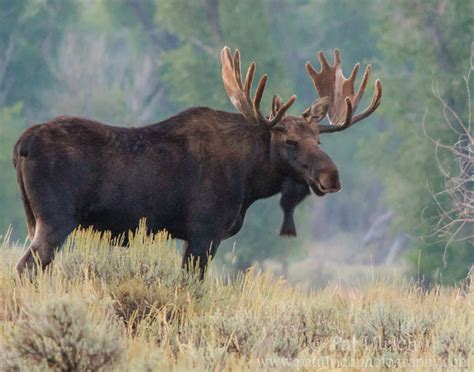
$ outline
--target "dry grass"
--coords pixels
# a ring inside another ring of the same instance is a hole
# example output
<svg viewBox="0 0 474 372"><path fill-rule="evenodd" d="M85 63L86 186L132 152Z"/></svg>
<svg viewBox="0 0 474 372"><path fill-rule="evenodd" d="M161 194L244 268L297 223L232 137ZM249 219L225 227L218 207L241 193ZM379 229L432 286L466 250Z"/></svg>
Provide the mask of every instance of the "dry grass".
<svg viewBox="0 0 474 372"><path fill-rule="evenodd" d="M147 236L143 227L134 234L130 248L115 247L108 237L88 231L78 231L70 239L50 270L37 276L32 282L16 278L12 265L21 252L6 243L1 247L0 280L0 370L164 370L216 370L225 369L246 370L302 368L311 370L338 366L361 367L401 366L422 368L454 365L465 368L474 366L474 292L468 289L436 288L428 292L399 281L376 281L364 290L338 286L312 291L252 270L230 282L212 272L203 283L179 270L180 258L166 234Z"/></svg>

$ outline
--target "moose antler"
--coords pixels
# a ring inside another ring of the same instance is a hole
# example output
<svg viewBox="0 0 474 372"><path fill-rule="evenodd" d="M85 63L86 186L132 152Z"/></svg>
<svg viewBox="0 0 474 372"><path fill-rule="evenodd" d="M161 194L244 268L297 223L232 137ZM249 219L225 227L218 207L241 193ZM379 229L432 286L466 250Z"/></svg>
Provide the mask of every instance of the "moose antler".
<svg viewBox="0 0 474 372"><path fill-rule="evenodd" d="M315 87L320 97L329 97L329 101L328 118L331 125L318 124L319 133L329 133L343 130L351 126L357 122L369 116L377 109L381 102L382 92L382 87L379 78L375 82L375 89L371 104L361 113L353 117L353 115L365 91L371 71L371 65L368 65L365 71L357 94L354 94L354 84L360 66L359 62L355 65L348 79L343 76L339 49L334 49L334 65L330 66L321 50L317 55L321 65L321 71L317 72L308 61L306 64L306 69L313 81Z"/></svg>
<svg viewBox="0 0 474 372"><path fill-rule="evenodd" d="M282 118L291 105L295 102L296 96L294 95L284 104L279 107L278 111L272 113L270 120L260 112L260 104L268 77L266 74L262 76L259 82L253 100L250 96L250 92L257 63L253 62L249 65L244 84L241 77L240 52L236 49L232 59L229 47L224 47L221 52L222 72L222 77L225 89L232 103L249 122L262 125L268 128L275 126Z"/></svg>

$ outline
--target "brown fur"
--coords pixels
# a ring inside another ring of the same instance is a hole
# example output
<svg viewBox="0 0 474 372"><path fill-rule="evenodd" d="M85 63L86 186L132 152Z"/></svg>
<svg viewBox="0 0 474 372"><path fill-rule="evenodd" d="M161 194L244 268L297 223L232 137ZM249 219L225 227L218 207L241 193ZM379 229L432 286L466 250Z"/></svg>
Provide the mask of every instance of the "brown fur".
<svg viewBox="0 0 474 372"><path fill-rule="evenodd" d="M146 217L150 231L166 229L175 237L189 242L183 260L185 266L191 256L198 258L203 273L209 255L214 255L220 241L240 231L247 208L255 201L279 193L286 177L309 185L318 193L334 191L340 187L335 166L318 147L318 134L316 129L300 118L284 117L279 130L271 130L248 123L241 115L204 108L192 108L157 124L141 128L124 128L108 126L95 121L74 117L59 117L47 123L31 127L22 134L14 148L13 158L32 242L28 250L16 266L20 272L33 265L33 253L38 254L43 267L51 262L55 250L76 226L93 226L98 230L110 230L115 236L137 227L139 219ZM326 173L334 174L336 178L323 181Z"/></svg>

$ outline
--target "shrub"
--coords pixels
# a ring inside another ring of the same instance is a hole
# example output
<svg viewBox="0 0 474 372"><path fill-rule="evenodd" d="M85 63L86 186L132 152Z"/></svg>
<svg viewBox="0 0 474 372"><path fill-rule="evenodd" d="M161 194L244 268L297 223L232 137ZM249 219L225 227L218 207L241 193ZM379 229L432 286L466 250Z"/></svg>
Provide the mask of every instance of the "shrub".
<svg viewBox="0 0 474 372"><path fill-rule="evenodd" d="M109 307L99 306L95 304L88 304L79 298L73 298L67 295L60 298L48 299L40 302L30 301L22 303L22 313L19 320L6 329L0 352L2 357L0 363L0 369L27 369L40 367L63 371L96 371L110 368L119 362L124 348L121 329L113 317Z"/></svg>
<svg viewBox="0 0 474 372"><path fill-rule="evenodd" d="M416 366L425 360L432 361L431 367L449 365L470 366L474 361L474 293L467 287L424 290L404 282L380 281L363 290L337 285L317 290L292 285L267 273L260 273L252 269L231 279L217 276L211 271L203 282L180 270L180 256L167 234L147 235L143 225L131 236L128 248L120 247L108 237L88 230L75 232L48 271L38 273L33 282L17 279L12 267L20 252L5 245L0 246L4 260L0 260L0 370L104 370L114 368L126 370L258 370L266 366L284 369L346 366L371 366L371 362L390 367Z"/></svg>

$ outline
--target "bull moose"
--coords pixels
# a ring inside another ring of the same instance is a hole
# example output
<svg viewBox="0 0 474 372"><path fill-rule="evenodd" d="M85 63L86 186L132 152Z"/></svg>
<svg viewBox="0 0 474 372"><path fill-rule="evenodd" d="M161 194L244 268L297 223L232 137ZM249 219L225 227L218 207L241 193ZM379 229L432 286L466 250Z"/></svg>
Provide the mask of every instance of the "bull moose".
<svg viewBox="0 0 474 372"><path fill-rule="evenodd" d="M373 100L364 112L353 115L366 88L370 72L370 64L366 69L358 91L354 94L354 84L359 67L357 63L348 79L343 76L339 51L334 51L334 64L330 65L321 51L318 56L322 67L318 73L308 61L306 68L320 97L299 116L284 115L297 98L293 95L285 104L278 95L273 97L271 114L267 117L259 110L268 75L262 75L252 98L251 91L256 64L252 61L243 82L241 76L240 55L237 49L233 56L226 46L221 52L222 78L226 92L239 113L231 113L203 107L190 108L159 123L139 128L114 127L83 118L64 116L31 127L22 134L14 147L13 158L20 194L24 206L31 244L16 266L19 273L34 267L36 255L41 266L45 267L53 260L56 250L77 226L90 226L99 231L110 231L114 237L137 227L140 219L145 217L149 231L168 230L172 236L186 241L182 267L198 265L202 278L209 258L213 257L221 241L234 235L240 230L247 210L255 201L282 192L282 206L286 215L281 233L291 235L295 234L292 214L295 206L312 191L319 196L339 191L341 187L337 167L320 146L319 135L343 130L369 116L380 105L382 92L380 81L376 79ZM330 123L325 125L319 122L327 115Z"/></svg>

